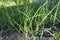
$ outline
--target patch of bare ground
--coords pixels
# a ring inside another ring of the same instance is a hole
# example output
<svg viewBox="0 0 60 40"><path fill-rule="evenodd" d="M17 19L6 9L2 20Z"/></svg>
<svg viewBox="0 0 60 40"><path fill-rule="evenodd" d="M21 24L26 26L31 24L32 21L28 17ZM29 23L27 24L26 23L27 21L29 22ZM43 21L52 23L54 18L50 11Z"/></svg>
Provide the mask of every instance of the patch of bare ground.
<svg viewBox="0 0 60 40"><path fill-rule="evenodd" d="M32 40L31 37L27 37L27 38L24 36L25 35L16 31L5 31L5 33L4 31L0 37L0 40ZM54 38L52 37L44 37L44 35L42 39L45 40L54 40Z"/></svg>

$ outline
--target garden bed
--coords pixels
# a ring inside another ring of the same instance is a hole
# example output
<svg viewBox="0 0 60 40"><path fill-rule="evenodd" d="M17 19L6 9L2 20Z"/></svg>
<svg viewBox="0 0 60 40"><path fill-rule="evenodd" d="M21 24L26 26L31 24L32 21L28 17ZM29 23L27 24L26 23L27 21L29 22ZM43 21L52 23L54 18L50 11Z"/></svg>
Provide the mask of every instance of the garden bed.
<svg viewBox="0 0 60 40"><path fill-rule="evenodd" d="M2 33L0 37L0 40L33 40L31 39L33 38L28 36L26 39L25 35L16 31L6 31L2 32ZM43 36L42 40L55 40L54 37L50 36L51 37L47 37ZM39 40L39 37L38 36L34 37L37 39L35 40Z"/></svg>
<svg viewBox="0 0 60 40"><path fill-rule="evenodd" d="M59 1L55 1L49 2L51 1L46 0L44 3L40 4L36 2L35 2L31 4L30 3L26 1L27 2L23 5L18 5L17 3L17 6L14 2L15 5L11 6L10 7L11 3L8 7L6 2L6 7L5 5L1 7L0 8L0 30L1 34L0 32L1 36L1 38L0 36L1 40L43 40L41 39L46 40L60 40L60 1L58 0Z"/></svg>

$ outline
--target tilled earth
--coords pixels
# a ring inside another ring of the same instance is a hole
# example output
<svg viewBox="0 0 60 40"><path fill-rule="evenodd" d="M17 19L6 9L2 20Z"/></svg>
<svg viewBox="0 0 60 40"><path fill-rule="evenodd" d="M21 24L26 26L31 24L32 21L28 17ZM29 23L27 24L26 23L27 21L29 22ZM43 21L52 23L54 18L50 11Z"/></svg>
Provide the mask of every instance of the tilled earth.
<svg viewBox="0 0 60 40"><path fill-rule="evenodd" d="M28 38L26 38L23 34L16 31L4 31L6 32L2 32L2 34L0 36L0 40L32 40L32 38L28 36ZM54 40L54 38L52 37L44 37L44 35L42 39L45 40ZM36 37L37 39L35 40L39 40L40 39Z"/></svg>

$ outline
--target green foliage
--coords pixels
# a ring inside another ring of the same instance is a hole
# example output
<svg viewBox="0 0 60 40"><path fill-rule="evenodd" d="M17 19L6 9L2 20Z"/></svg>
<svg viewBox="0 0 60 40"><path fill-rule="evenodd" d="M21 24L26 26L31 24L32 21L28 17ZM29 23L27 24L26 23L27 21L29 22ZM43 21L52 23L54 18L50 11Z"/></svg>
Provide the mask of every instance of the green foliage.
<svg viewBox="0 0 60 40"><path fill-rule="evenodd" d="M7 24L8 26L9 27L5 30L9 29L10 30L14 30L14 29L18 31L19 28L20 32L21 31L25 34L27 35L25 35L26 37L31 34L33 38L33 40L35 39L35 33L40 32L39 34L41 35L39 35L41 40L42 40L43 35L46 30L46 32L51 33L49 34L53 36L54 37L55 37L49 30L51 30L54 26L55 28L56 22L59 22L60 24L60 18L59 20L60 17L58 16L60 13L59 9L60 11L59 7L60 5L60 1L57 2L51 5L48 0L45 0L47 1L42 4L43 5L38 4L34 4L34 3L31 4L27 1L29 0L24 0L26 1L22 0L24 1L24 5L19 5L20 1L18 4L18 0L15 6L10 6L8 7L4 6L0 8L0 27L2 25L3 27L3 24ZM49 25L48 24L51 24L49 29L47 30L48 29L45 30L45 24L47 24L48 26L49 28ZM55 34L57 38L57 36L60 37L57 35L56 34L58 34L58 32L56 33ZM48 21L51 23L47 23ZM16 24L17 26L15 26ZM18 27L18 29L16 28ZM41 29L41 33L40 31Z"/></svg>

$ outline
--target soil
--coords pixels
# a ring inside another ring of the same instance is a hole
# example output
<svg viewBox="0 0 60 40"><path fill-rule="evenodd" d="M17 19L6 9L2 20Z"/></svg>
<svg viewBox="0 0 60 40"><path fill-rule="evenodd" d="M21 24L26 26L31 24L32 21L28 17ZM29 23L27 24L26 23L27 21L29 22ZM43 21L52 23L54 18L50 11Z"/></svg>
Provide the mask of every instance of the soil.
<svg viewBox="0 0 60 40"><path fill-rule="evenodd" d="M11 31L7 30L9 31L5 31L1 33L0 40L26 40L25 36L23 36L25 35L19 32L14 30L15 31ZM27 40L31 40L30 36L29 38L28 36Z"/></svg>
<svg viewBox="0 0 60 40"><path fill-rule="evenodd" d="M23 34L16 31L5 31L1 33L0 40L32 40L31 37L26 38ZM54 38L53 37L43 37L42 39L44 40L54 40ZM36 37L37 38L37 37ZM37 39L36 40L37 40ZM38 40L39 40L39 39Z"/></svg>

